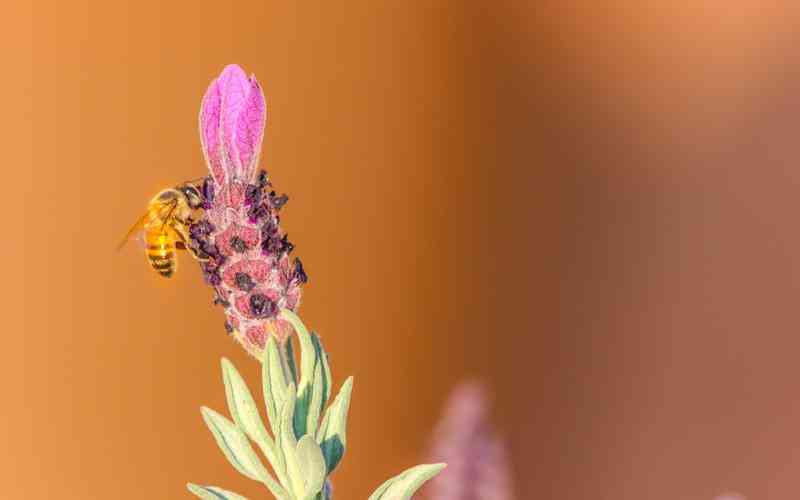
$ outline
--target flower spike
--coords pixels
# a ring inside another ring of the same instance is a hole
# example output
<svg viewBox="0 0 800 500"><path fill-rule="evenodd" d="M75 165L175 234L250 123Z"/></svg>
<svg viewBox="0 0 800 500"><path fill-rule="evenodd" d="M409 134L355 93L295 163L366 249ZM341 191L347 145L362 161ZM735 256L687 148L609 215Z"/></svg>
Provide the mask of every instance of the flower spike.
<svg viewBox="0 0 800 500"><path fill-rule="evenodd" d="M225 328L251 355L260 358L269 335L275 335L280 342L291 333L290 325L276 317L281 309L296 311L300 303L302 285L308 281L305 270L299 259L289 260L294 246L280 227L278 213L289 197L276 194L265 170L257 170L266 120L265 99L260 85L254 76L248 77L238 65L228 65L210 85L202 101L199 117L201 146L211 175L204 180L202 187L204 217L190 226L190 245L202 257L201 266L205 280L215 291L215 303L225 307Z"/></svg>

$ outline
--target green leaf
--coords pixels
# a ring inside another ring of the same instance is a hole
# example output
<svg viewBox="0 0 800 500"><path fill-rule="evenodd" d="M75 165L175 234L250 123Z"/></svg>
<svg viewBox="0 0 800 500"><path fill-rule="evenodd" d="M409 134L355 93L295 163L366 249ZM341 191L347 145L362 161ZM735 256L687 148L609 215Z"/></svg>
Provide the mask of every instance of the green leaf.
<svg viewBox="0 0 800 500"><path fill-rule="evenodd" d="M353 377L349 377L345 382L331 405L326 411L316 437L317 441L320 445L327 464L328 474L332 473L344 454L346 446L346 425L352 390Z"/></svg>
<svg viewBox="0 0 800 500"><path fill-rule="evenodd" d="M300 467L296 451L297 445L297 441L294 433L293 420L295 405L295 398L289 398L282 409L278 432L280 448L283 454L286 466L286 470L289 480L287 485L296 496L301 495L304 489L303 484L304 479L302 471ZM290 384L290 390L294 391L294 384Z"/></svg>
<svg viewBox="0 0 800 500"><path fill-rule="evenodd" d="M297 370L293 347L292 337L290 335L286 340L286 345L287 361L289 368L291 376L292 377L290 381L297 384Z"/></svg>
<svg viewBox="0 0 800 500"><path fill-rule="evenodd" d="M301 357L300 361L301 365L300 382L298 386L299 393L303 384L303 379L308 384L310 380L316 360L316 353L308 331L300 319L295 313L288 309L283 309L280 313L280 317L291 324L296 332L301 351Z"/></svg>
<svg viewBox="0 0 800 500"><path fill-rule="evenodd" d="M394 477L383 483L369 498L369 500L407 500L428 480L433 477L446 467L446 464L441 463L439 464L426 464L413 467Z"/></svg>
<svg viewBox="0 0 800 500"><path fill-rule="evenodd" d="M327 467L320 447L311 435L305 435L298 441L297 448L297 459L304 477L305 495L305 499L312 500L322 491L327 473Z"/></svg>
<svg viewBox="0 0 800 500"><path fill-rule="evenodd" d="M308 406L307 413L307 425L305 426L308 431L307 433L313 435L316 433L319 418L322 408L322 399L324 390L323 383L324 376L322 370L322 363L317 362L315 368L311 393L311 400Z"/></svg>
<svg viewBox="0 0 800 500"><path fill-rule="evenodd" d="M312 387L311 399L306 420L306 429L308 434L316 434L320 415L325 407L330 397L331 387L331 374L327 359L327 355L323 348L318 335L312 332L311 338L315 351L316 359Z"/></svg>
<svg viewBox="0 0 800 500"><path fill-rule="evenodd" d="M221 362L227 402L229 409L234 421L239 428L258 445L274 468L282 464L273 441L267 432L250 391L239 373L231 362L224 357Z"/></svg>
<svg viewBox="0 0 800 500"><path fill-rule="evenodd" d="M245 497L218 487L212 486L204 486L188 483L187 485L187 489L198 497L204 500L247 500Z"/></svg>
<svg viewBox="0 0 800 500"><path fill-rule="evenodd" d="M262 363L262 376L263 394L267 410L267 415L273 432L279 428L279 420L282 408L287 397L287 388L276 340L270 335L265 346Z"/></svg>
<svg viewBox="0 0 800 500"><path fill-rule="evenodd" d="M330 398L332 382L332 378L328 360L328 356L322 346L321 340L317 334L312 332L311 337L314 344L318 359L322 361L323 379L323 397L321 403L321 407L324 408Z"/></svg>
<svg viewBox="0 0 800 500"><path fill-rule="evenodd" d="M315 367L318 362L316 349L308 331L297 315L289 310L281 310L281 317L292 325L300 345L300 359L301 371L297 391L299 395L296 403L294 421L294 431L297 439L308 432L307 423L310 404L314 398L313 391L313 379L315 372Z"/></svg>
<svg viewBox="0 0 800 500"><path fill-rule="evenodd" d="M267 484L271 478L253 450L247 438L242 431L222 415L206 407L201 407L201 413L206 424L211 431L218 445L227 459L237 471L250 478Z"/></svg>
<svg viewBox="0 0 800 500"><path fill-rule="evenodd" d="M300 437L306 433L307 429L307 422L310 404L311 404L312 394L313 388L307 384L304 388L299 390L295 408L295 412L293 420L293 428L296 437Z"/></svg>

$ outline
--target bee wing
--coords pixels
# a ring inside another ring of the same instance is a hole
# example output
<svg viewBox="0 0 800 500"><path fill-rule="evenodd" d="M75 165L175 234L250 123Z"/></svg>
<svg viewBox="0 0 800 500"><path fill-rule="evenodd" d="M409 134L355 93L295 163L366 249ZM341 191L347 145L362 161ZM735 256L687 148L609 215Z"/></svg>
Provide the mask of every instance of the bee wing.
<svg viewBox="0 0 800 500"><path fill-rule="evenodd" d="M178 205L178 199L173 199L169 201L160 205L157 210L158 210L159 216L161 223L160 232L166 232L169 225L173 220L172 218L176 209Z"/></svg>
<svg viewBox="0 0 800 500"><path fill-rule="evenodd" d="M118 245L115 249L118 251L133 237L135 233L144 229L147 224L150 220L152 215L151 210L149 210L139 218L129 230L125 236Z"/></svg>
<svg viewBox="0 0 800 500"><path fill-rule="evenodd" d="M161 226L160 230L164 231L167 223L170 219L178 203L178 199L174 199L164 202L151 202L147 210L133 226L129 230L117 247L118 252L131 238L138 231L142 230L154 222L160 222Z"/></svg>

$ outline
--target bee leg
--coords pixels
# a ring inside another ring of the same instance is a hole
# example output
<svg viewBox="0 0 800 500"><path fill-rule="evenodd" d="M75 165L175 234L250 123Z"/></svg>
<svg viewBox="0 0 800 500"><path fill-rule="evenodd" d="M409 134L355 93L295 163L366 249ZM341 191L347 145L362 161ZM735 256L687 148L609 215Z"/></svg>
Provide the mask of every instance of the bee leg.
<svg viewBox="0 0 800 500"><path fill-rule="evenodd" d="M186 236L182 230L176 227L175 231L180 241L176 241L176 248L181 248L189 251L195 259L202 262L209 259L203 257L199 254L198 250L188 243Z"/></svg>
<svg viewBox="0 0 800 500"><path fill-rule="evenodd" d="M206 262L210 259L206 256L200 255L199 251L195 248L190 246L185 246L184 244L184 248L189 251L193 258L199 262Z"/></svg>

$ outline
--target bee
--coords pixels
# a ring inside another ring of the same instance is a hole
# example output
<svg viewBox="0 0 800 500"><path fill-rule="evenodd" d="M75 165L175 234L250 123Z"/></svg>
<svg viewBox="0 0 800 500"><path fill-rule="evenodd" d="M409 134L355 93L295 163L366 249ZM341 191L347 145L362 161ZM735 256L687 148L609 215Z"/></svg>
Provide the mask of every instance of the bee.
<svg viewBox="0 0 800 500"><path fill-rule="evenodd" d="M146 211L128 232L117 248L119 250L137 233L141 234L146 247L145 254L152 268L163 277L170 278L177 270L177 250L189 250L196 259L202 260L195 249L189 243L189 227L192 222L191 214L203 206L203 198L199 191L190 181L161 191L150 200Z"/></svg>

